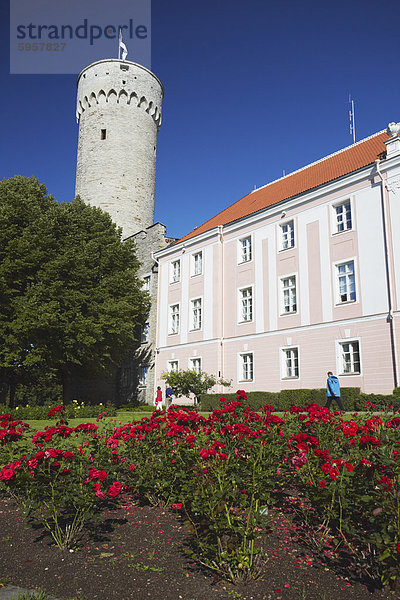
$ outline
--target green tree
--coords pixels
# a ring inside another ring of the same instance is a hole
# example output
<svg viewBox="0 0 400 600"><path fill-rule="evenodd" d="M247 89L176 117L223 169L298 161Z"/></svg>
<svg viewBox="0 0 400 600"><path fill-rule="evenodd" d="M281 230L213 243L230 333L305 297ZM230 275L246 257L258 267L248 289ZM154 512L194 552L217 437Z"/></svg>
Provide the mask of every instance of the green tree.
<svg viewBox="0 0 400 600"><path fill-rule="evenodd" d="M161 374L161 378L166 381L169 386L174 390L175 395L180 396L188 396L193 393L195 399L195 403L199 402L200 396L216 385L221 385L229 388L232 382L222 378L218 378L212 374L208 374L203 371L197 371L193 369L183 370L181 369L177 371L166 371Z"/></svg>
<svg viewBox="0 0 400 600"><path fill-rule="evenodd" d="M77 198L71 203L57 203L34 178L15 177L0 183L0 367L10 383L29 380L36 370L49 370L56 373L63 386L64 401L69 401L72 378L77 374L86 376L98 373L108 374L133 347L133 331L143 324L148 308L148 295L142 291L137 272L139 267L133 241L122 242L120 231L111 220L109 215Z"/></svg>

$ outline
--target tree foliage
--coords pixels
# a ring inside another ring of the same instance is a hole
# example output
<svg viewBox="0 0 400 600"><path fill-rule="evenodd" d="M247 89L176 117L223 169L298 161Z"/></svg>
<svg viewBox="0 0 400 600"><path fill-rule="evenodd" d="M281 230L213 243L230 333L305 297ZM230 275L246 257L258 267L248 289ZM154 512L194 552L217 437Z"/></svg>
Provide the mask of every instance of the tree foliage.
<svg viewBox="0 0 400 600"><path fill-rule="evenodd" d="M221 385L226 387L230 386L232 382L215 376L202 371L197 371L193 369L183 370L181 369L177 371L167 371L162 373L161 378L167 382L170 387L174 390L174 394L178 396L190 396L192 393L195 397L195 401L198 402L201 395L205 393L216 385Z"/></svg>
<svg viewBox="0 0 400 600"><path fill-rule="evenodd" d="M37 372L51 371L56 373L66 392L73 375L77 373L84 375L108 371L121 360L132 346L134 330L143 323L148 309L148 295L141 290L141 283L137 274L139 266L132 241L122 242L120 232L107 214L77 198L72 203L58 203L36 179L17 176L0 182L0 374L9 384L32 380Z"/></svg>

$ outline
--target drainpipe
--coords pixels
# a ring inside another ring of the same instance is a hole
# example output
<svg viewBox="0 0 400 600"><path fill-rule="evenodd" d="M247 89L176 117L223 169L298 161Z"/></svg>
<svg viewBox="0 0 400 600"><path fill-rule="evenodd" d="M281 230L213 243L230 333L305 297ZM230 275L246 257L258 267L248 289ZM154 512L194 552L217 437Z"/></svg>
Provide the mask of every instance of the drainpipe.
<svg viewBox="0 0 400 600"><path fill-rule="evenodd" d="M387 322L389 322L391 346L392 360L394 383L394 387L398 387L398 372L397 353L395 331L395 322L393 316L393 285L390 266L390 258L388 244L388 218L386 205L385 190L387 191L387 186L380 169L380 160L378 159L375 161L377 173L381 181L381 203L382 215L383 233L385 256L385 263L387 287L388 304L389 312L388 310Z"/></svg>
<svg viewBox="0 0 400 600"><path fill-rule="evenodd" d="M220 298L219 308L221 321L220 327L219 350L219 376L222 377L224 376L224 282L224 246L223 227L221 224L218 228L219 241L221 245L221 267L220 288L219 292Z"/></svg>

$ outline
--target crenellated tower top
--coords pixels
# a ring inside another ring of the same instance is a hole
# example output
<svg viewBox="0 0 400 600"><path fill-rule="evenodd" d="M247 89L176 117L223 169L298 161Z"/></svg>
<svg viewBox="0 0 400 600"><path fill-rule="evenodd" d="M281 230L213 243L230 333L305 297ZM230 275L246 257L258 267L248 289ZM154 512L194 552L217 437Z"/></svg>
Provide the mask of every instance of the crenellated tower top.
<svg viewBox="0 0 400 600"><path fill-rule="evenodd" d="M136 63L117 59L99 60L83 69L78 78L77 107L76 115L79 127L76 192L84 200L109 212L114 222L123 229L123 237L128 237L154 223L154 212L156 149L157 134L161 124L161 112L164 87L159 79L148 69Z"/></svg>

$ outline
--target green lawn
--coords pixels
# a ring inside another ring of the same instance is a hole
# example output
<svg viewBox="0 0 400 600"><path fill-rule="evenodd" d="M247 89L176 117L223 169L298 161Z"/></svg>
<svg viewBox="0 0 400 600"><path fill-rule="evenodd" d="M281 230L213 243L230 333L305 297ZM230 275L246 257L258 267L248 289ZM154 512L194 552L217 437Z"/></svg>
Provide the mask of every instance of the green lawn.
<svg viewBox="0 0 400 600"><path fill-rule="evenodd" d="M105 423L112 423L115 425L131 423L136 420L140 420L144 417L148 417L153 413L144 411L136 412L130 412L118 412L117 416L113 417L107 417L100 422ZM25 422L30 425L31 430L42 430L47 426L54 426L56 421L54 419L40 420L30 420L24 419ZM96 418L73 418L68 420L68 425L71 427L75 427L80 424L89 422L97 424ZM210 414L207 412L200 412L199 414L206 417Z"/></svg>

